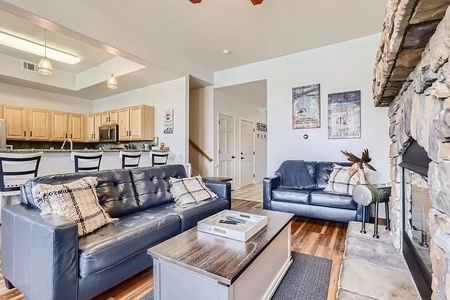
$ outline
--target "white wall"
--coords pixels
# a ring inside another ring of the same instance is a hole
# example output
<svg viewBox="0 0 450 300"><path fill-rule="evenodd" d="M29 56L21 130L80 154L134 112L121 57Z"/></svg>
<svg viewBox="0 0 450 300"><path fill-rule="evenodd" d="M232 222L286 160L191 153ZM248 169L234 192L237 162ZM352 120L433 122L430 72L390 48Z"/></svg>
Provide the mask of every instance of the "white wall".
<svg viewBox="0 0 450 300"><path fill-rule="evenodd" d="M155 110L155 136L159 137L159 141L165 143L170 149L169 163L175 163L186 164L188 161L188 148L189 126L188 120L189 112L189 95L187 78L183 77L178 79L157 84L116 95L111 96L93 101L93 112L100 112L130 106L143 104L146 105L154 106ZM164 112L170 109L174 109L174 134L163 134L163 120Z"/></svg>
<svg viewBox="0 0 450 300"><path fill-rule="evenodd" d="M213 122L214 126L213 138L215 161L218 162L218 151L217 146L218 134L217 130L218 124L218 113L224 114L229 116L234 117L235 139L235 175L234 188L240 188L239 158L240 156L240 138L239 134L240 126L240 119L245 119L254 122L256 127L256 122L267 123L265 107L258 107L248 103L258 102L250 99L254 96L243 91L239 94L229 94L226 89L228 88L214 89L214 120ZM256 138L255 143L255 182L261 181L266 175L267 171L266 167L267 151L267 139L260 139ZM217 166L215 165L217 172L218 172ZM266 102L265 98L262 102Z"/></svg>
<svg viewBox="0 0 450 300"><path fill-rule="evenodd" d="M8 84L0 83L0 103L27 107L39 108L52 110L68 112L86 114L92 113L93 105L92 100L74 97L53 93L27 88Z"/></svg>
<svg viewBox="0 0 450 300"><path fill-rule="evenodd" d="M347 150L359 155L365 147L370 150L373 166L379 171L368 174L369 182L389 182L389 145L387 108L377 108L373 107L372 90L373 71L376 52L380 37L379 33L369 36L303 52L230 69L215 73L215 88L224 87L263 79L267 79L268 145L267 174L273 174L283 160L289 159L345 161L345 157L338 150ZM352 91L361 89L362 127L361 139L345 139L329 140L327 132L328 115L327 98L328 94L338 92ZM321 85L321 128L302 130L298 129L294 130L291 124L292 87L308 85L317 83ZM305 133L310 137L306 140L302 138Z"/></svg>
<svg viewBox="0 0 450 300"><path fill-rule="evenodd" d="M212 123L214 125L213 96L213 86L190 91L190 99L189 103L190 107L189 114L189 138L193 140L198 145L210 156L214 159L214 136ZM214 176L214 169L215 159L211 163L195 149L190 146L189 157L189 161L195 171L205 177L208 176Z"/></svg>

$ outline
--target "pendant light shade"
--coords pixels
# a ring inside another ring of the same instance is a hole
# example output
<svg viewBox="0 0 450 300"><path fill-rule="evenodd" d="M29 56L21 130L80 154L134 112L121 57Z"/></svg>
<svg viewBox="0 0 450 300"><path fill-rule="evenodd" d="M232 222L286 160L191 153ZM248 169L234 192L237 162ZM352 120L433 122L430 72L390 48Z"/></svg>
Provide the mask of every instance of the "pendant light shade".
<svg viewBox="0 0 450 300"><path fill-rule="evenodd" d="M52 67L52 66L48 58L47 59L47 54L46 35L46 28L45 30L45 36L44 53L44 57L42 58L41 59L38 65L38 73L45 75L52 75L53 70Z"/></svg>
<svg viewBox="0 0 450 300"><path fill-rule="evenodd" d="M111 89L117 89L117 81L112 72L111 75L108 79L107 82L107 87Z"/></svg>
<svg viewBox="0 0 450 300"><path fill-rule="evenodd" d="M52 75L52 66L49 59L45 57L42 57L38 65L38 71L40 74L47 75Z"/></svg>

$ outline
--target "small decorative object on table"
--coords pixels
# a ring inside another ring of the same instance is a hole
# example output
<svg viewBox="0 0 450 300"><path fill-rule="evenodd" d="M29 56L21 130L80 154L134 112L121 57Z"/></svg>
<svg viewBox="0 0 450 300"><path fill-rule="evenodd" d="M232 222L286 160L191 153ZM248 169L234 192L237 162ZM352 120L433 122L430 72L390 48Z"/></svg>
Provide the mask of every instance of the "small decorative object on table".
<svg viewBox="0 0 450 300"><path fill-rule="evenodd" d="M245 242L267 225L267 217L264 216L228 210L224 210L216 214L198 222L198 226L197 227L198 231L204 232L228 238Z"/></svg>

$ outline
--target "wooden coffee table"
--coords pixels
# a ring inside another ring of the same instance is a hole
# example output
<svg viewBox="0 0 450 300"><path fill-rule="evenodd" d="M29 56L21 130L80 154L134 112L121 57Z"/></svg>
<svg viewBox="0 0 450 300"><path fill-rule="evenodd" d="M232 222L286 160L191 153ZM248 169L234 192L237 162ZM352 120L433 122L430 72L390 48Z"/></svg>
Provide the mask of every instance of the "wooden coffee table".
<svg viewBox="0 0 450 300"><path fill-rule="evenodd" d="M290 224L293 214L257 209L244 212L268 216L268 225L246 242L242 242L197 231L195 227L149 249L147 253L153 257L154 287L154 295L156 300L198 299L219 300L233 300L270 299L292 263L291 252L291 228Z"/></svg>

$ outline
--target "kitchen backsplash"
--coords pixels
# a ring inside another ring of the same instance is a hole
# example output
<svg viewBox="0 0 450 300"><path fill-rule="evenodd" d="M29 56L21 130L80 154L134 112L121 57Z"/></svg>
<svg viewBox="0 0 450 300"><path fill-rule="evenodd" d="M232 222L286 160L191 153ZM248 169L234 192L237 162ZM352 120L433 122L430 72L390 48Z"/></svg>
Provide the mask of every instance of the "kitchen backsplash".
<svg viewBox="0 0 450 300"><path fill-rule="evenodd" d="M148 141L140 141L128 142L98 143L81 143L73 142L73 149L97 149L101 148L104 149L119 148L141 150L145 150L147 146L151 148L155 143L152 140ZM60 149L62 145L62 142L36 141L21 141L7 140L7 145L11 145L15 149L49 149L53 147L55 149ZM70 149L70 144L66 142L65 149Z"/></svg>

